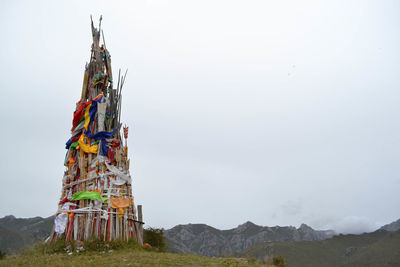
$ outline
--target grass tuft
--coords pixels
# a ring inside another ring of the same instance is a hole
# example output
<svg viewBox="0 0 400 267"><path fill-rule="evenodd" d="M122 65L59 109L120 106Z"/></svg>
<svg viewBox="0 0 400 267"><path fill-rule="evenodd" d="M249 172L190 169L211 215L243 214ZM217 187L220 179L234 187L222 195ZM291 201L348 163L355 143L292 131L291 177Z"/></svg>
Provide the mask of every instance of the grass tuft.
<svg viewBox="0 0 400 267"><path fill-rule="evenodd" d="M97 252L106 252L114 250L144 250L135 240L131 239L129 241L115 240L108 242L106 242L101 239L93 239L89 241L74 241L66 242L64 239L60 238L55 241L50 243L42 242L37 243L30 247L24 250L21 254L25 256L42 255L58 254L63 253L72 254L76 253Z"/></svg>

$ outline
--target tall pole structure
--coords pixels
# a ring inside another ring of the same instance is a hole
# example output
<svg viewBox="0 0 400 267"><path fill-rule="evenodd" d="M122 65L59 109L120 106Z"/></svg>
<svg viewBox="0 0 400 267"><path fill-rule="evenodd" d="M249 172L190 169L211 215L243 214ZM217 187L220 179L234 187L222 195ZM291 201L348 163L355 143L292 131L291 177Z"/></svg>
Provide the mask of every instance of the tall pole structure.
<svg viewBox="0 0 400 267"><path fill-rule="evenodd" d="M54 230L50 237L50 241L63 237L66 241L75 240L85 241L96 238L106 241L135 239L138 243L143 244L143 222L138 220L133 198L127 146L128 127L124 127L125 146L120 131L121 92L125 79L125 75L122 81L118 76L118 85L114 89L111 65L111 56L105 45L104 34L103 38L103 44L100 44L101 22L102 18L100 17L99 29L95 28L91 17L92 42L90 60L85 67L81 95L74 112L70 139L66 143L67 152L64 163L66 168L62 182L62 191L55 220Z"/></svg>

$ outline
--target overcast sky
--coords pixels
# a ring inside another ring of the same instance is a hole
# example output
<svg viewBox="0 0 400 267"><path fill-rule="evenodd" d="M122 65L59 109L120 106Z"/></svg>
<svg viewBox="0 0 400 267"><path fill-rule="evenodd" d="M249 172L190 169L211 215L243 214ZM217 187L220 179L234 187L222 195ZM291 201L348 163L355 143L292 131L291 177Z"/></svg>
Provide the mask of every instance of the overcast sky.
<svg viewBox="0 0 400 267"><path fill-rule="evenodd" d="M274 0L252 1L187 1L15 1L1 1L0 16L1 147L0 216L12 214L18 217L49 216L55 213L60 195L64 169L65 143L69 138L75 104L80 98L84 66L89 61L91 41L90 14L97 20L102 13L107 48L111 54L114 75L120 68L129 70L123 93L122 121L129 125L129 154L132 161L133 191L136 204L142 204L145 222L147 226L170 228L177 224L204 223L222 229L232 228L246 221L269 226L307 224L317 229L333 229L342 233L369 231L400 218L400 126L399 122L400 106L400 1L278 1Z"/></svg>

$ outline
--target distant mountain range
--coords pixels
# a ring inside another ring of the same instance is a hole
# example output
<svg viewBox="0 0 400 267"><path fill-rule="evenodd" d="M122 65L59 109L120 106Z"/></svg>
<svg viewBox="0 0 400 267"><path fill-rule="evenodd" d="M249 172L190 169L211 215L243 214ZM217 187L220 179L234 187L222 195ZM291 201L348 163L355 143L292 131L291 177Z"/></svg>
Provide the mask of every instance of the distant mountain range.
<svg viewBox="0 0 400 267"><path fill-rule="evenodd" d="M164 231L170 252L197 254L207 256L250 256L262 259L280 255L287 259L289 266L400 266L400 219L392 223L383 226L375 232L358 235L336 235L333 230L320 231L303 224L298 228L291 226L279 226L269 227L257 225L251 222L247 222L235 228L227 230L220 230L204 224L193 224L179 225ZM11 215L0 219L0 251L8 253L14 253L38 241L48 237L53 225L54 217L16 218Z"/></svg>
<svg viewBox="0 0 400 267"><path fill-rule="evenodd" d="M10 216L6 216L0 219L0 251L8 253L12 253L17 252L26 247L40 240L43 240L49 236L54 222L54 217L42 218L43 217L25 218L16 218L11 215Z"/></svg>
<svg viewBox="0 0 400 267"><path fill-rule="evenodd" d="M260 243L273 241L278 242L286 242L318 240L322 240L333 237L336 233L332 230L322 231L315 230L303 223L298 229L292 226L279 227L281 226L269 227L260 226L251 222L247 222L235 228L228 230L219 230L204 224L193 224L179 225L165 231L165 236L168 242L168 250L171 252L197 254L207 256L234 255L248 248Z"/></svg>

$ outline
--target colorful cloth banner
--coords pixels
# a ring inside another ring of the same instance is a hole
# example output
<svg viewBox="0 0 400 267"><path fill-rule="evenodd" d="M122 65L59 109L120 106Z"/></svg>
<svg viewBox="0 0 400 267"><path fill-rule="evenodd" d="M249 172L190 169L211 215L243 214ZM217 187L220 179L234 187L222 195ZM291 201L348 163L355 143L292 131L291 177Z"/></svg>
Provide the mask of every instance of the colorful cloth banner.
<svg viewBox="0 0 400 267"><path fill-rule="evenodd" d="M97 154L98 150L98 146L97 144L93 145L87 144L84 142L84 134L82 134L78 140L80 149L84 152L88 153Z"/></svg>
<svg viewBox="0 0 400 267"><path fill-rule="evenodd" d="M118 129L119 128L117 128L110 132L107 132L103 131L95 134L90 133L90 129L86 131L85 132L86 137L97 140L101 140L110 138L115 134ZM81 136L81 134L79 134L72 137L66 142L66 147L64 148L69 149L72 145L72 148L76 148L76 147ZM106 149L106 154L108 151L108 147L104 149ZM102 146L104 146L103 143Z"/></svg>
<svg viewBox="0 0 400 267"><path fill-rule="evenodd" d="M79 140L80 136L80 134L76 135L72 137L66 142L66 147L64 148L68 149L69 149L69 148L72 144L73 143Z"/></svg>
<svg viewBox="0 0 400 267"><path fill-rule="evenodd" d="M108 148L106 140L101 140L101 148L100 155L105 156L109 155L108 154L109 146Z"/></svg>
<svg viewBox="0 0 400 267"><path fill-rule="evenodd" d="M108 200L108 198L102 197L99 192L82 191L74 193L71 199L71 201L82 200L88 199L95 200L100 200L104 202L104 201Z"/></svg>
<svg viewBox="0 0 400 267"><path fill-rule="evenodd" d="M101 101L103 96L102 97L102 94L100 95L91 101L91 104L87 106L84 116L85 120L85 124L84 126L85 130L88 130L88 126L91 121L94 121L96 112L97 112L97 104Z"/></svg>
<svg viewBox="0 0 400 267"><path fill-rule="evenodd" d="M111 198L110 201L113 209L114 208L124 208L129 207L132 202L132 200L131 198L119 197L113 197L115 198Z"/></svg>
<svg viewBox="0 0 400 267"><path fill-rule="evenodd" d="M116 132L119 129L117 128L110 132L108 132L104 131L93 134L90 131L90 129L86 131L85 130L85 135L90 138L97 140L107 139L112 137Z"/></svg>
<svg viewBox="0 0 400 267"><path fill-rule="evenodd" d="M91 101L85 102L83 103L79 101L77 104L77 109L78 110L74 111L74 115L72 125L72 127L71 131L73 131L76 126L77 126L79 122L83 117L85 109L90 103L91 105Z"/></svg>
<svg viewBox="0 0 400 267"><path fill-rule="evenodd" d="M71 130L72 132L76 126L77 126L79 122L84 116L86 109L92 102L97 100L103 97L103 94L99 94L97 97L92 100L87 102L83 102L83 103L79 101L77 104L77 108L75 112L74 113L73 122L73 126ZM88 111L89 113L89 108Z"/></svg>

